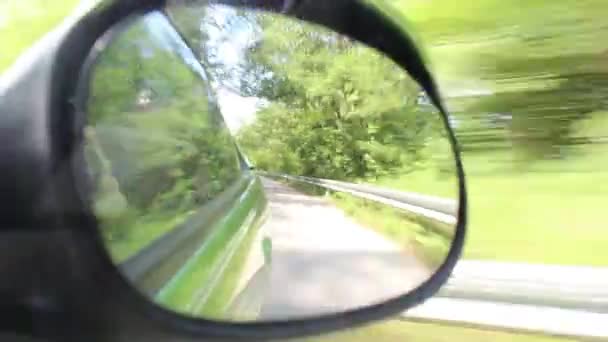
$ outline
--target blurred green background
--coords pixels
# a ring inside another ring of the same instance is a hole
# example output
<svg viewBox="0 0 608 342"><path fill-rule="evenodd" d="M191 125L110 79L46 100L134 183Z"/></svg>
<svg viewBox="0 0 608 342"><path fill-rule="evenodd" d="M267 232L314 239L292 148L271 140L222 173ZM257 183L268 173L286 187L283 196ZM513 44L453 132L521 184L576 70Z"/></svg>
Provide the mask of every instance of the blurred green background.
<svg viewBox="0 0 608 342"><path fill-rule="evenodd" d="M22 52L63 20L76 6L80 0L56 0L52 1L40 0L3 0L0 4L0 41L2 45L0 52L0 76L13 63Z"/></svg>
<svg viewBox="0 0 608 342"><path fill-rule="evenodd" d="M510 1L486 0L459 2L448 0L388 0L416 29L454 118L452 122L462 145L469 190L471 218L465 258L507 260L555 264L608 265L608 234L602 213L608 188L608 119L607 114L608 58L608 26L604 23L608 12L608 3L601 0L514 0ZM3 46L0 56L0 74L9 67L22 52L70 13L79 1L5 0L0 5L0 40ZM553 338L404 322L390 322L327 337L326 341L368 341L375 338L384 341L547 341ZM431 177L390 163L390 153L367 146L370 151L387 163L374 164L374 172L342 175L338 178L372 182L405 190L425 189L438 195L449 194L450 179ZM292 160L278 167L291 167L299 162ZM325 176L317 170L310 175Z"/></svg>
<svg viewBox="0 0 608 342"><path fill-rule="evenodd" d="M394 1L395 5L412 21L426 47L430 61L457 122L455 126L462 148L469 189L471 218L465 258L508 260L542 263L596 265L608 265L608 254L604 247L608 242L608 232L603 216L603 204L608 193L608 73L608 28L605 24L608 3L600 0L519 0L509 1L487 0L463 2L433 0L429 1Z"/></svg>

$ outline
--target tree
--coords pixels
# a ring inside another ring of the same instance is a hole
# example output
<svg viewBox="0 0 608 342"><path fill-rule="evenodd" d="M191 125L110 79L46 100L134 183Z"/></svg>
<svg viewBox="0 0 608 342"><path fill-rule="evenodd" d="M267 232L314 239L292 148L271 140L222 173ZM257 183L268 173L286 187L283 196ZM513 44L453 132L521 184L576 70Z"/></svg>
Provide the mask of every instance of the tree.
<svg viewBox="0 0 608 342"><path fill-rule="evenodd" d="M398 66L378 52L320 27L268 14L257 14L259 36L256 44L247 49L240 71L243 75L241 87L242 93L264 99L269 105L257 114L256 121L241 132L239 140L245 149L260 168L277 171L320 177L341 179L367 177L385 174L404 167L412 169L420 159L429 137L442 135L438 113L421 109L418 105L419 88Z"/></svg>
<svg viewBox="0 0 608 342"><path fill-rule="evenodd" d="M152 14L141 19L115 38L99 58L92 74L88 129L88 160L98 184L97 203L104 203L103 199L109 197L106 185L110 185L112 198L125 198L127 203L122 214L109 216L99 211L100 217L106 218L109 226L121 219L121 229L126 231L135 226L135 222L125 223L124 220L135 220L139 217L174 217L200 206L230 185L239 175L239 164L233 141L214 102L210 100L209 84L203 70L189 50L161 23L162 17Z"/></svg>

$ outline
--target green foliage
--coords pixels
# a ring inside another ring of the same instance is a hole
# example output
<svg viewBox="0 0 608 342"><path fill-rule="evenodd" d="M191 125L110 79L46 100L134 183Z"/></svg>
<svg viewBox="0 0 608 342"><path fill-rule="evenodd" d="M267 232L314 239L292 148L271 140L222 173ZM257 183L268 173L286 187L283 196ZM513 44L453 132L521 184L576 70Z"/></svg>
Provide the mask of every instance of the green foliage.
<svg viewBox="0 0 608 342"><path fill-rule="evenodd" d="M257 44L246 51L244 67L245 73L241 87L243 93L265 99L269 103L257 113L255 121L240 131L239 142L258 168L265 170L335 179L350 179L378 176L405 167L414 168L422 158L422 152L429 140L442 138L437 112L418 106L419 88L397 65L379 53L325 29L276 16L259 14L256 19L261 33Z"/></svg>
<svg viewBox="0 0 608 342"><path fill-rule="evenodd" d="M189 50L182 44L160 15L152 14L137 21L113 41L101 55L93 71L88 107L87 154L93 180L96 184L95 209L101 219L106 239L111 243L141 248L160 233L176 226L175 217L183 218L221 192L239 176L240 168L234 143L214 102L210 101L208 85L204 73ZM131 236L137 236L139 244L124 243ZM148 228L149 234L133 231ZM127 252L121 251L120 256L136 252L132 250Z"/></svg>

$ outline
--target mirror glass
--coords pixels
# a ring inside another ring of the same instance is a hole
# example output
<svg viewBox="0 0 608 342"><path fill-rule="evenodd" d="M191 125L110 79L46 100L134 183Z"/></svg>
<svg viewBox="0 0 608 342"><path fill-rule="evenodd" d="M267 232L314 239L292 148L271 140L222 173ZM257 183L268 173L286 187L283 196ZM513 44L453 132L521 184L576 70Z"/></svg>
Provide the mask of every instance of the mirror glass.
<svg viewBox="0 0 608 342"><path fill-rule="evenodd" d="M444 260L450 248L456 224L458 186L454 158L444 122L421 89L399 66L377 51L327 29L276 14L217 5L169 4L165 12L155 12L124 22L121 30L109 37L87 74L89 85L84 149L92 187L91 206L97 215L100 234L111 259L137 290L164 308L190 316L229 321L265 321L316 316L364 307L408 293L428 278Z"/></svg>

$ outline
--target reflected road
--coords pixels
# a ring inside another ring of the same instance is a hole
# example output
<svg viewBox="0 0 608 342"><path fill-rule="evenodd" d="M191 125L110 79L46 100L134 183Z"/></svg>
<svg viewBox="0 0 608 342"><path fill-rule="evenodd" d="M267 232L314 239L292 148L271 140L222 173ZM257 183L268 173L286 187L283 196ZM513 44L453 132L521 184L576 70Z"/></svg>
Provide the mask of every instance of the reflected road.
<svg viewBox="0 0 608 342"><path fill-rule="evenodd" d="M238 302L245 303L245 298L262 300L261 319L282 319L315 315L347 309L354 309L353 303L376 303L384 299L400 295L418 285L430 275L430 270L410 252L392 242L370 229L359 224L322 197L308 196L272 179L262 179L270 204L270 216L266 228L272 238L273 246L271 267L258 275Z"/></svg>

